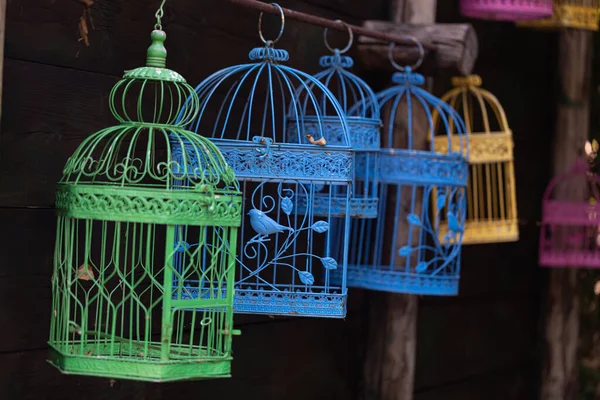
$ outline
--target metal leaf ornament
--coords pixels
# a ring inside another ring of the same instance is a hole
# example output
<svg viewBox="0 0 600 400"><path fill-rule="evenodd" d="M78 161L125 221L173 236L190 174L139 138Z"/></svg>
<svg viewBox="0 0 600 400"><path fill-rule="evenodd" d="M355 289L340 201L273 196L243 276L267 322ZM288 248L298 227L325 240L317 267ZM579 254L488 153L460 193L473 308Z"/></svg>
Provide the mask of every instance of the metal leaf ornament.
<svg viewBox="0 0 600 400"><path fill-rule="evenodd" d="M323 233L329 230L329 224L325 221L318 221L311 226L312 230L318 233Z"/></svg>
<svg viewBox="0 0 600 400"><path fill-rule="evenodd" d="M282 200L281 207L282 211L287 215L289 215L292 213L293 209L293 204L292 200L288 197L286 197Z"/></svg>
<svg viewBox="0 0 600 400"><path fill-rule="evenodd" d="M336 260L334 258L330 257L325 257L321 259L321 261L325 269L332 270L337 269L338 264Z"/></svg>
<svg viewBox="0 0 600 400"><path fill-rule="evenodd" d="M301 282L305 284L305 285L309 285L309 286L314 284L314 277L310 272L306 271L300 271L298 272Z"/></svg>
<svg viewBox="0 0 600 400"><path fill-rule="evenodd" d="M423 261L418 263L415 269L417 273L423 273L427 270L427 266L428 266L427 262L426 262Z"/></svg>
<svg viewBox="0 0 600 400"><path fill-rule="evenodd" d="M437 207L440 211L444 208L446 201L446 196L443 194L439 194L437 200Z"/></svg>
<svg viewBox="0 0 600 400"><path fill-rule="evenodd" d="M410 246L404 246L399 249L399 255L403 257L409 257L413 250L414 249Z"/></svg>
<svg viewBox="0 0 600 400"><path fill-rule="evenodd" d="M408 222L412 225L419 226L421 225L421 221L419 217L415 214L412 213L407 216L407 218Z"/></svg>

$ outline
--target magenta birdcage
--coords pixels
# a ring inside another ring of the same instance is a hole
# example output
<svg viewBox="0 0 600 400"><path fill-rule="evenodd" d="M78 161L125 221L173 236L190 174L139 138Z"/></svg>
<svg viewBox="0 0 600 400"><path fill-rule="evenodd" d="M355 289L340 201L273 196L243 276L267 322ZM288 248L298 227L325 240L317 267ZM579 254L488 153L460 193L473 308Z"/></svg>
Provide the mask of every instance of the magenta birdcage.
<svg viewBox="0 0 600 400"><path fill-rule="evenodd" d="M539 265L547 267L600 268L600 212L599 197L600 179L597 175L591 173L586 159L582 158L566 173L555 177L548 186L543 199L539 257Z"/></svg>
<svg viewBox="0 0 600 400"><path fill-rule="evenodd" d="M492 20L513 21L532 20L551 17L553 13L553 0L461 0L460 5L461 14L467 17L479 19Z"/></svg>

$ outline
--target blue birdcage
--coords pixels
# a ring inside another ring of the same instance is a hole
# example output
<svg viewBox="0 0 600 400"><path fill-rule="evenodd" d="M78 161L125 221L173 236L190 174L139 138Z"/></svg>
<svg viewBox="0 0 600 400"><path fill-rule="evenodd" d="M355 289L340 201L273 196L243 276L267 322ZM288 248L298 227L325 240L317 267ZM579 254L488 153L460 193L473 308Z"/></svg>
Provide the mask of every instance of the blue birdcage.
<svg viewBox="0 0 600 400"><path fill-rule="evenodd" d="M391 77L394 85L376 95L378 105L385 116L386 127L380 155L379 177L380 181L378 215L375 220L363 220L361 232L352 232L347 277L348 286L384 291L413 294L440 295L453 295L458 293L461 246L466 214L466 190L468 175L468 140L464 123L458 113L447 104L420 87L425 81L423 76L412 72L411 67L401 67L392 60L393 43L390 47L390 61L399 71ZM459 141L458 151L445 154L435 154L432 140L427 141L427 136L436 135L447 137L448 143L452 141L452 133L456 133ZM448 220L449 231L440 238L441 222ZM432 116L436 112L441 122L436 128ZM422 46L415 40L422 54ZM334 276L334 282L343 278ZM435 200L437 208L432 207Z"/></svg>
<svg viewBox="0 0 600 400"><path fill-rule="evenodd" d="M324 46L334 54L321 57L318 64L325 69L312 76L327 87L336 97L343 110L349 133L351 145L355 152L355 166L352 186L339 186L334 188L333 193L327 190L318 191L311 200L311 206L315 215L346 217L347 203L346 189L351 188L350 205L350 218L373 218L377 217L378 185L378 165L380 145L380 129L381 123L379 110L374 92L366 82L350 71L354 63L352 58L344 55L351 47L353 42L353 31L344 23L338 20L347 27L349 38L348 44L341 50L330 46L327 39L327 27L324 31ZM324 123L327 134L327 144L338 145L345 139L344 130L345 126L340 123L336 112L327 101L328 92L320 92L321 96L318 100L320 115L311 115L307 113L303 116L304 133L311 138L318 134ZM305 90L302 85L297 94L298 101L305 110L313 92ZM308 198L301 196L297 212L302 213L308 206ZM288 135L295 136L297 131L294 120L289 120ZM306 81L306 87L313 89L314 83Z"/></svg>
<svg viewBox="0 0 600 400"><path fill-rule="evenodd" d="M273 3L281 11L282 27L276 40L265 40L260 30L262 15L259 19L259 35L265 46L253 49L249 55L251 62L226 68L213 74L195 88L200 100L200 114L187 128L211 139L220 150L240 181L245 198L236 273L234 312L258 314L334 317L343 318L346 312L346 293L345 278L349 230L347 225L338 237L331 233L332 214L314 212L312 205L317 193L345 193L345 207L349 208L354 159L343 110L333 94L319 81L305 73L282 64L288 60L288 52L273 47L283 33L284 17L282 9ZM338 128L336 140L329 141L326 122L335 123ZM308 93L308 101L300 104L296 96L300 86ZM335 285L331 282L330 275L336 269L343 278ZM308 134L306 114L314 118L314 124ZM323 101L331 112L326 119L321 110ZM212 282L208 280L200 285L210 289ZM302 202L306 198L303 212L297 212ZM287 132L293 125L294 135Z"/></svg>

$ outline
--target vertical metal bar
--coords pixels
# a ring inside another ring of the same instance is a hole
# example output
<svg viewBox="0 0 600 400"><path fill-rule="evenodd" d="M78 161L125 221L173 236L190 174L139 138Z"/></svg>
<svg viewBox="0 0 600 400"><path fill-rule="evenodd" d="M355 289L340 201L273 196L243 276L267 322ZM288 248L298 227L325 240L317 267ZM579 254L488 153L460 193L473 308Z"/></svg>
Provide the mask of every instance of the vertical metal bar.
<svg viewBox="0 0 600 400"><path fill-rule="evenodd" d="M486 198L487 207L487 220L492 222L493 218L492 199L493 199L492 184L490 170L490 166L487 162L485 165L484 163L485 169Z"/></svg>
<svg viewBox="0 0 600 400"><path fill-rule="evenodd" d="M168 361L170 357L170 351L172 328L172 312L171 308L173 276L173 261L175 229L175 225L167 225L166 229L165 250L165 258L163 274L163 301L161 333L161 361Z"/></svg>
<svg viewBox="0 0 600 400"><path fill-rule="evenodd" d="M500 212L499 219L504 222L507 218L505 207L506 209L510 208L510 201L507 197L504 192L504 187L508 181L505 181L503 171L503 166L510 163L501 162L496 164L497 165L498 183L498 187L499 191L498 198L500 208ZM510 187L506 187L507 193L510 193L511 189Z"/></svg>
<svg viewBox="0 0 600 400"><path fill-rule="evenodd" d="M237 248L238 228L229 228L229 248L232 249L227 255L227 275L226 300L228 304L234 304L234 285L231 283L234 282L235 274L236 259L233 254L236 248ZM227 317L226 323L228 339L226 342L225 353L230 354L231 352L232 342L231 338L233 329L233 307L228 307L225 309Z"/></svg>

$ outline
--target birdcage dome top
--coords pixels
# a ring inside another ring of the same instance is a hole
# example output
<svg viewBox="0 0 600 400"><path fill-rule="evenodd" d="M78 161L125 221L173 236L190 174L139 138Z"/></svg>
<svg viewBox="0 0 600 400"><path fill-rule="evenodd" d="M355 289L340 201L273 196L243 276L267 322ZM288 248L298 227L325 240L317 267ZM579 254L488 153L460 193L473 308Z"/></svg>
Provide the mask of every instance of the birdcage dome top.
<svg viewBox="0 0 600 400"><path fill-rule="evenodd" d="M318 132L321 125L325 125L327 133L326 139L329 144L345 144L346 126L339 124L336 111L326 97L330 93L334 94L340 105L344 116L352 148L356 150L378 150L380 146L379 130L381 122L375 94L366 82L348 70L353 64L352 58L342 55L339 49L334 49L334 54L321 57L319 63L324 69L312 77L324 85L330 92L314 91L314 82L309 82L299 86L295 95L296 99L289 108L288 114L293 116L293 107L299 103L304 111L310 109L307 105L314 101L313 95L317 94L318 108L321 115L308 111L302 118L302 123L305 133L314 136L319 136ZM288 133L291 142L296 140L297 130L295 119L291 118L288 124Z"/></svg>
<svg viewBox="0 0 600 400"><path fill-rule="evenodd" d="M209 140L184 129L183 125L193 119L198 110L198 100L194 91L180 74L165 68L166 53L162 44L166 38L165 32L154 30L151 35L153 43L148 52L147 65L127 72L111 91L109 102L111 112L120 124L99 131L86 138L69 159L64 168L61 183L69 184L166 189L174 188L199 190L238 189L238 184L232 169L228 166L218 148ZM179 109L187 102L189 106L178 116Z"/></svg>
<svg viewBox="0 0 600 400"><path fill-rule="evenodd" d="M287 51L274 48L272 41L266 41L266 46L252 49L249 54L250 63L228 67L216 72L198 85L195 89L200 101L200 113L189 125L190 129L217 142L222 140L255 143L268 141L280 145L292 144L314 148L305 138L304 120L308 116L318 119L320 127L316 140L323 138L329 142L327 129L323 126L326 121L339 123L342 128L339 138L330 142L338 146L349 147L350 141L342 107L330 90L313 76L283 64L290 58ZM306 93L306 100L301 102L297 95L300 90ZM327 109L327 116L322 110Z"/></svg>
<svg viewBox="0 0 600 400"><path fill-rule="evenodd" d="M386 128L382 135L380 177L383 182L412 182L420 184L465 185L468 177L468 168L467 159L469 146L463 121L459 114L446 103L420 87L425 81L423 76L412 72L411 67L405 67L402 72L395 73L392 78L394 85L376 94L378 105L384 114L384 124ZM432 135L446 140L448 148L453 149L446 153L436 153L433 139L424 148L418 146L424 141L414 137ZM440 122L436 128L432 115L434 111L438 113ZM399 135L394 133L399 129L404 133ZM453 136L452 126L457 127ZM453 138L456 143L453 148L452 144Z"/></svg>
<svg viewBox="0 0 600 400"><path fill-rule="evenodd" d="M426 81L422 75L412 72L411 67L406 67L404 72L396 72L392 77L393 86L380 92L376 96L380 109L383 110L385 106L390 106L387 128L385 145L381 146L395 152L409 151L413 155L421 154L428 157L434 150L432 142L429 149L417 149L413 140L416 129L424 130L431 135L445 137L450 141L453 134L459 137L459 149L444 155L454 158L468 152L468 142L467 133L463 119L450 105L420 87ZM395 144L393 134L398 123L404 124L407 132L407 139L403 145ZM426 126L415 126L413 115L424 115L427 122ZM434 114L438 114L439 124L434 122Z"/></svg>
<svg viewBox="0 0 600 400"><path fill-rule="evenodd" d="M163 43L166 39L166 34L162 31L156 30L151 33L152 43L147 52L147 65L125 72L123 77L112 89L109 101L110 110L114 117L120 122L144 123L170 125L182 127L192 119L197 113L197 99L193 98L193 89L180 74L166 67L166 50ZM186 114L180 116L179 112L189 97L191 101Z"/></svg>
<svg viewBox="0 0 600 400"><path fill-rule="evenodd" d="M193 90L180 75L166 68L166 51L163 45L166 35L161 31L153 31L152 36L153 45L149 48L146 67L127 72L111 91L109 105L119 124L99 131L86 138L67 161L57 191L56 207L59 214L80 218L172 224L239 226L241 218L241 196L235 175L216 146L208 140L184 129L182 124L196 115L198 101ZM178 107L186 101L197 106L188 108L176 123Z"/></svg>
<svg viewBox="0 0 600 400"><path fill-rule="evenodd" d="M592 196L600 203L600 178L590 170L590 165L586 157L579 157L567 171L554 177L547 186L543 198L546 201L569 201L586 203Z"/></svg>
<svg viewBox="0 0 600 400"><path fill-rule="evenodd" d="M482 79L476 75L472 75L467 77L454 77L452 80L453 88L440 98L447 103L461 114L465 123L465 127L469 135L496 133L511 133L505 112L501 104L498 100L495 95L481 87L482 83ZM451 128L455 132L456 126L452 125Z"/></svg>
<svg viewBox="0 0 600 400"><path fill-rule="evenodd" d="M339 50L335 49L334 54L320 57L319 64L324 69L313 76L326 86L337 98L348 121L353 121L360 119L374 120L378 125L380 117L379 109L376 102L374 92L366 82L356 75L349 71L354 63L351 57L340 54ZM323 108L323 114L327 116L327 110ZM325 101L320 104L326 105Z"/></svg>

